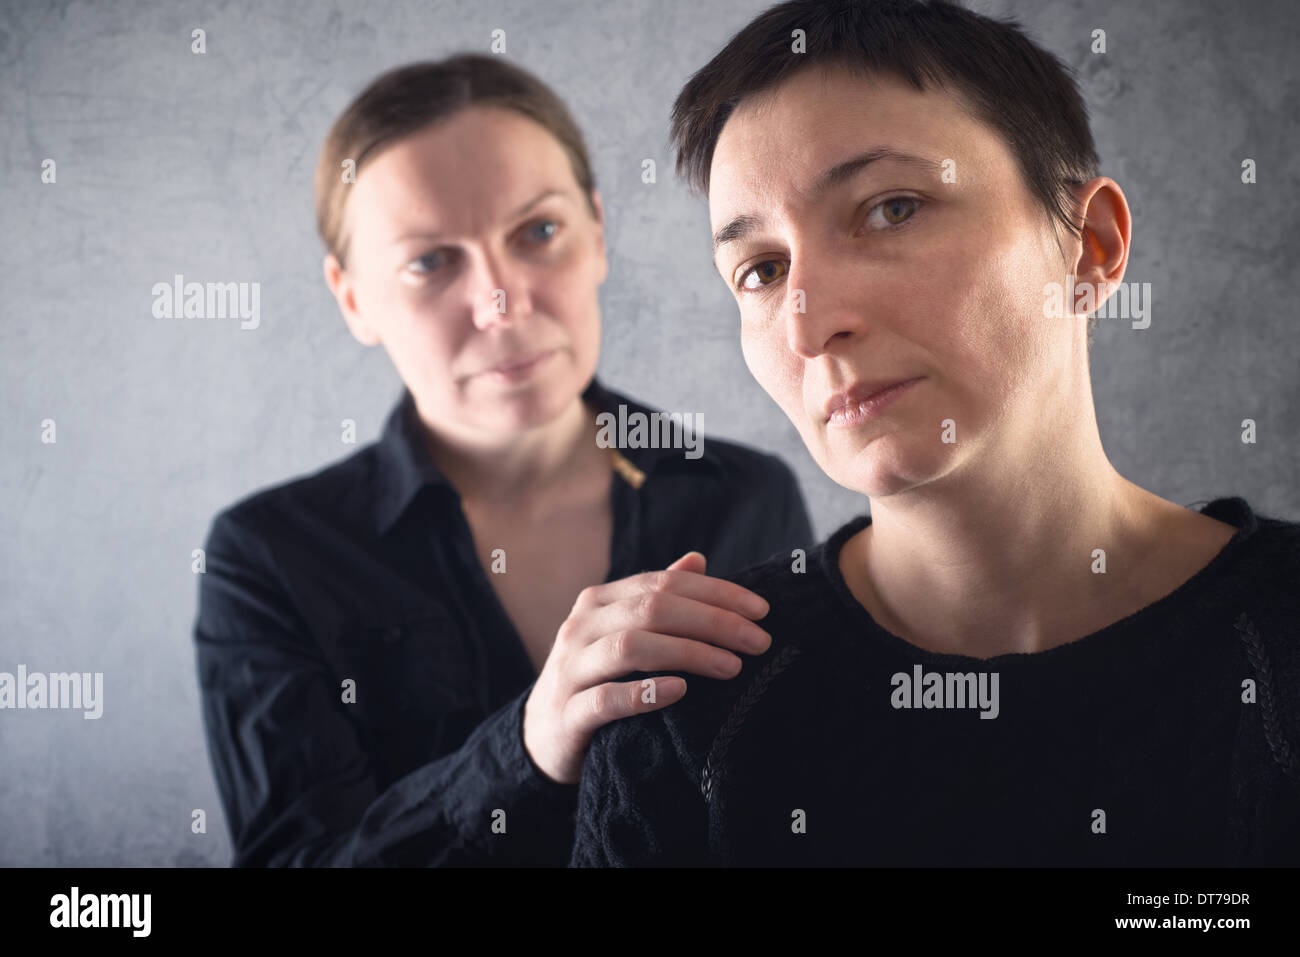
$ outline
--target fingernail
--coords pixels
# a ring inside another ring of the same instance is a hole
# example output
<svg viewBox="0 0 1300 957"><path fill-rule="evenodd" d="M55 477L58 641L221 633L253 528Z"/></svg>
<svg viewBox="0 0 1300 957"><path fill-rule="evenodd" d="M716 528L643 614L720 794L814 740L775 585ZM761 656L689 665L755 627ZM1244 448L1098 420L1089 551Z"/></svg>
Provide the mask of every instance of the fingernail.
<svg viewBox="0 0 1300 957"><path fill-rule="evenodd" d="M724 657L720 657L714 664L715 672L720 678L729 678L733 677L739 673L743 666L743 662L737 656L728 654Z"/></svg>

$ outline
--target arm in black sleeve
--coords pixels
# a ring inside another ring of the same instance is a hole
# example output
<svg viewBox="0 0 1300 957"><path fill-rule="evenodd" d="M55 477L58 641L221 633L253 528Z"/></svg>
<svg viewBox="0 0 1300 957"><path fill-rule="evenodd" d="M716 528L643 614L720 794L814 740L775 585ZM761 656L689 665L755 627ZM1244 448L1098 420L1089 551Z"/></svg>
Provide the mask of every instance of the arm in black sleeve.
<svg viewBox="0 0 1300 957"><path fill-rule="evenodd" d="M224 512L215 520L207 542L207 567L200 579L199 609L194 636L208 750L234 843L234 865L422 866L520 864L564 866L571 848L577 787L554 782L533 764L522 742L522 713L528 690L486 719L457 750L412 771L380 793L367 755L341 697L340 679L332 671L280 582L267 544ZM505 834L493 831L496 810L505 811Z"/></svg>

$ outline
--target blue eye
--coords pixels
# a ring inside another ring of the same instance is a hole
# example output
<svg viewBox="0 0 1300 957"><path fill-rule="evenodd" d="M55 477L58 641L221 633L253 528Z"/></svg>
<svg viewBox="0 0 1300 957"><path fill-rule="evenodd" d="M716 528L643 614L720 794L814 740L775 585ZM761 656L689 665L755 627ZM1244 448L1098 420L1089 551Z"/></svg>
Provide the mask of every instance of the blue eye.
<svg viewBox="0 0 1300 957"><path fill-rule="evenodd" d="M411 272L417 274L426 274L439 268L443 263L444 256L442 252L438 251L434 251L416 259L407 264L407 269Z"/></svg>
<svg viewBox="0 0 1300 957"><path fill-rule="evenodd" d="M531 228L530 233L533 237L544 242L548 240L554 236L558 230L558 225L555 221L549 220L544 220L537 223ZM538 230L543 230L548 226L550 230L543 233Z"/></svg>

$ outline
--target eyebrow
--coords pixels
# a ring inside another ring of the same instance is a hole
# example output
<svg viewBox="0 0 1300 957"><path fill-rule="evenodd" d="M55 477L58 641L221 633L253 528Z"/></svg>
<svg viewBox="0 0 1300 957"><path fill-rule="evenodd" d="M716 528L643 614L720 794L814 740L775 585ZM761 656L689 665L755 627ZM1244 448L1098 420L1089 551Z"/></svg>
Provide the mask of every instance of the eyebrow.
<svg viewBox="0 0 1300 957"><path fill-rule="evenodd" d="M566 192L555 187L544 191L507 216L507 221L522 217L531 209L545 200L554 196L569 198ZM411 239L421 239L433 241L443 238L444 234L440 232L432 232L416 231L404 234L393 241L392 245L396 245Z"/></svg>
<svg viewBox="0 0 1300 957"><path fill-rule="evenodd" d="M879 160L888 159L928 172L936 173L942 171L942 166L936 161L889 147L876 147L827 169L817 178L808 194L814 200L821 197L827 192L849 180L870 164ZM730 220L715 233L713 239L713 255L715 270L717 266L717 253L722 246L739 241L761 227L764 221L762 217L754 214L741 214Z"/></svg>

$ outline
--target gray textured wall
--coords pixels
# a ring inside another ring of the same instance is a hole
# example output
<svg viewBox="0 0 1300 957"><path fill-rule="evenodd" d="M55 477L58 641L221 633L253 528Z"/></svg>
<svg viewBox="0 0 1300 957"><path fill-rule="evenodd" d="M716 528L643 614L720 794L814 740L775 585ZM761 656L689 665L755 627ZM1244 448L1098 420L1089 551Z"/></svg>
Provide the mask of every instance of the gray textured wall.
<svg viewBox="0 0 1300 957"><path fill-rule="evenodd" d="M662 407L703 411L708 431L781 452L800 474L821 535L866 504L820 475L784 416L749 377L738 348L736 307L709 264L707 209L672 178L665 117L679 87L764 1L640 0L615 4L402 0L381 4L237 1L215 5L156 3L6 3L0 15L0 114L3 120L0 365L3 371L0 670L104 672L104 717L88 722L78 712L0 711L0 864L226 864L230 848L202 737L191 641L196 585L189 561L215 511L252 490L313 470L355 450L340 443L339 421L356 419L362 443L376 436L401 384L383 352L355 344L322 283L311 205L311 174L320 140L332 119L370 77L403 61L486 47L492 28L507 29L508 55L558 88L584 127L607 208L611 274L602 292L605 338L600 369L609 384ZM981 12L1017 15L1038 39L1079 71L1106 173L1124 186L1136 218L1128 280L1152 282L1155 305L1149 330L1103 321L1092 352L1102 440L1121 474L1180 504L1236 492L1264 513L1300 519L1300 318L1291 300L1300 241L1297 205L1300 4L1277 2L974 2ZM261 326L242 331L235 321L153 319L151 287L179 273L196 280L261 282ZM1259 444L1240 443L1239 421L1258 420ZM1089 53L1091 30L1107 30L1108 55ZM208 810L208 833L191 834L191 809ZM659 183L641 184L642 159L657 160ZM1258 184L1241 184L1240 162L1257 160ZM190 53L190 31L206 29L207 54ZM57 182L41 183L43 159L56 160ZM40 441L45 418L56 420L57 443Z"/></svg>

